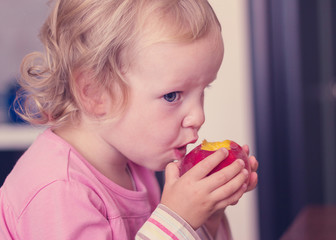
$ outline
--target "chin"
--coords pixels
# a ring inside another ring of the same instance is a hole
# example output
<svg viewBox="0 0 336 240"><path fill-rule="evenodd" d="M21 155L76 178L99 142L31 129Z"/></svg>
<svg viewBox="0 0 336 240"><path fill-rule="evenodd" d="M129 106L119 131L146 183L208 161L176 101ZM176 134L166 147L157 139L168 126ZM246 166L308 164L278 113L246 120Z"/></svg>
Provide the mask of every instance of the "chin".
<svg viewBox="0 0 336 240"><path fill-rule="evenodd" d="M157 172L162 171L164 171L167 165L173 161L171 160L170 160L166 162L161 164L162 165L156 166L151 166L148 168L154 171L159 171Z"/></svg>
<svg viewBox="0 0 336 240"><path fill-rule="evenodd" d="M160 165L154 164L149 162L137 161L138 162L133 162L136 163L138 165L153 171L163 171L168 163L164 163Z"/></svg>

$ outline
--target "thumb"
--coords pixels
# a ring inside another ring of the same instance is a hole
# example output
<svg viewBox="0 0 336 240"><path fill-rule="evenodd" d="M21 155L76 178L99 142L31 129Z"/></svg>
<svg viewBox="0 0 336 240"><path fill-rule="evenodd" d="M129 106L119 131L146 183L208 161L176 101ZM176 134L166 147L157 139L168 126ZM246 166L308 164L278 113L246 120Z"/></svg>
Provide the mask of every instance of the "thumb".
<svg viewBox="0 0 336 240"><path fill-rule="evenodd" d="M177 180L180 176L180 174L179 163L175 161L168 163L165 169L165 182L167 183L171 183Z"/></svg>

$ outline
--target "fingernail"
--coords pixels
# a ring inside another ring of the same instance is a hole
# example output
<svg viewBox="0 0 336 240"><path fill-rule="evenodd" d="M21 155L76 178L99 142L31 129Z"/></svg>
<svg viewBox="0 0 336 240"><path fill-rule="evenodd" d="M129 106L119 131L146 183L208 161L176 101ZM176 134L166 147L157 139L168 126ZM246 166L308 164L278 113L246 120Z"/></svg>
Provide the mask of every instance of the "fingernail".
<svg viewBox="0 0 336 240"><path fill-rule="evenodd" d="M244 168L243 170L243 174L247 176L248 176L248 170Z"/></svg>
<svg viewBox="0 0 336 240"><path fill-rule="evenodd" d="M224 147L222 148L220 148L222 152L226 154L227 155L228 154L228 150Z"/></svg>
<svg viewBox="0 0 336 240"><path fill-rule="evenodd" d="M244 167L245 166L245 162L241 159L236 160Z"/></svg>
<svg viewBox="0 0 336 240"><path fill-rule="evenodd" d="M172 162L176 163L180 161L178 160L173 160Z"/></svg>

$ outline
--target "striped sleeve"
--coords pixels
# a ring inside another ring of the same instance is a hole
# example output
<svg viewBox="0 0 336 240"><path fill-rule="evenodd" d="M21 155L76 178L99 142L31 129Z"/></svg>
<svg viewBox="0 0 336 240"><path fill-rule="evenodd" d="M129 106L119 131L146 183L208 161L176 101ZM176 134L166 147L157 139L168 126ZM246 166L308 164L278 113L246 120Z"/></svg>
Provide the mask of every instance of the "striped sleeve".
<svg viewBox="0 0 336 240"><path fill-rule="evenodd" d="M155 211L154 211L150 217L142 227L137 234L135 240L149 240L153 239L168 240L202 240L198 235L188 223L184 221L181 217L167 207L161 204L159 204Z"/></svg>
<svg viewBox="0 0 336 240"><path fill-rule="evenodd" d="M221 222L217 230L216 236L217 237L213 238L204 225L202 226L196 231L199 237L203 240L233 240L230 228L229 223L226 216L224 212L223 213L223 217L221 220Z"/></svg>

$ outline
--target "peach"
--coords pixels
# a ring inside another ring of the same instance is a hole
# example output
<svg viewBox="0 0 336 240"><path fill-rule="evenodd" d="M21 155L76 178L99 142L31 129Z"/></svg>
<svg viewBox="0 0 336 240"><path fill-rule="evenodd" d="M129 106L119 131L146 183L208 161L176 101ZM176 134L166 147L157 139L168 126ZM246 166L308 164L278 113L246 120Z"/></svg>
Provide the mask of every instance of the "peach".
<svg viewBox="0 0 336 240"><path fill-rule="evenodd" d="M203 142L187 154L182 162L180 170L181 174L182 175L195 165L213 153L217 150L224 147L228 150L229 154L223 161L212 170L209 174L210 175L229 165L238 159L242 159L245 163L245 167L250 174L251 170L246 152L242 148L242 147L235 142L230 140L226 140L221 142L207 142L205 139Z"/></svg>

